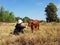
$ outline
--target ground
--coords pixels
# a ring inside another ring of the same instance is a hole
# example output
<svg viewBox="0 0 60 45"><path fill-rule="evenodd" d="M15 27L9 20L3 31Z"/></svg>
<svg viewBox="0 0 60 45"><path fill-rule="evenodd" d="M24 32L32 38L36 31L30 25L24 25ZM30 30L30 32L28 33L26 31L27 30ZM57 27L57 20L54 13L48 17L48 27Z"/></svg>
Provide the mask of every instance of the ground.
<svg viewBox="0 0 60 45"><path fill-rule="evenodd" d="M24 30L24 34L19 33L21 34L18 35L16 35L10 34L14 31L15 25L17 23L0 23L0 45L60 45L60 23L56 23L54 22L50 23L42 22L44 23L40 23L40 28L39 26L40 30L35 29L33 33L31 31L30 27L25 28ZM25 26L28 26L26 25L28 24L24 23Z"/></svg>

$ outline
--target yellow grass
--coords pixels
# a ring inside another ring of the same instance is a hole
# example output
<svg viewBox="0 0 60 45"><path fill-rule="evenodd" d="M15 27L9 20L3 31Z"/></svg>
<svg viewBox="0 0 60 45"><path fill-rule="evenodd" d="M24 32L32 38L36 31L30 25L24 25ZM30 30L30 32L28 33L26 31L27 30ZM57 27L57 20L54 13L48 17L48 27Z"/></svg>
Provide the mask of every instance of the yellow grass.
<svg viewBox="0 0 60 45"><path fill-rule="evenodd" d="M14 31L15 25L14 23L14 25L10 24L6 25L7 24L1 24L0 27L0 45L60 45L60 23L41 23L40 26L40 30L35 29L33 33L31 31L30 27L25 28L24 30L24 34L19 33L21 34L17 35L16 35L10 34L10 33ZM25 25L27 25L26 23Z"/></svg>

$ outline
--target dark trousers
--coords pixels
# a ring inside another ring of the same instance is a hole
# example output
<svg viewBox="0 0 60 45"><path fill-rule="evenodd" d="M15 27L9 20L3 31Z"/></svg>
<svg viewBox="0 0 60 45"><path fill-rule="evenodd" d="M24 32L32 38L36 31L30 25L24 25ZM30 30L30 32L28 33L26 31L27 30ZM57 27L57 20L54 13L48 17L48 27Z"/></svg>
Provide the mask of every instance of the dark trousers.
<svg viewBox="0 0 60 45"><path fill-rule="evenodd" d="M22 30L15 29L13 33L17 35L20 33L18 32L23 33L25 32Z"/></svg>

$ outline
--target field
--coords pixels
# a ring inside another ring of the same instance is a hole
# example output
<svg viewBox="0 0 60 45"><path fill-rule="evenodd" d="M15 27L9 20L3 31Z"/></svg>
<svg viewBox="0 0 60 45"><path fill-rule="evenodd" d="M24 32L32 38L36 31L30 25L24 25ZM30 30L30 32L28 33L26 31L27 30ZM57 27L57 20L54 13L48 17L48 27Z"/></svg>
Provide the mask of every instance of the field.
<svg viewBox="0 0 60 45"><path fill-rule="evenodd" d="M45 23L40 23L40 30L35 29L33 33L31 31L30 27L25 28L24 30L24 34L19 33L21 34L18 35L16 35L10 34L14 31L15 25L15 23L0 23L0 45L60 45L60 23L56 23L52 22L53 23L49 23L43 22ZM26 23L23 25L28 25Z"/></svg>

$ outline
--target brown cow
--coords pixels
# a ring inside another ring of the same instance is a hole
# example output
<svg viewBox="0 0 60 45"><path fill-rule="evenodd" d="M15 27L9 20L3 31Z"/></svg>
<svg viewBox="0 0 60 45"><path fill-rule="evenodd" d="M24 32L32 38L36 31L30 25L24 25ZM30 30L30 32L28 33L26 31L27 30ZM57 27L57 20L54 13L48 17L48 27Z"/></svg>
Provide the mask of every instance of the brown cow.
<svg viewBox="0 0 60 45"><path fill-rule="evenodd" d="M30 28L31 26L32 33L34 29L37 28L38 28L39 31L39 23L41 23L37 20L29 20L28 25Z"/></svg>

